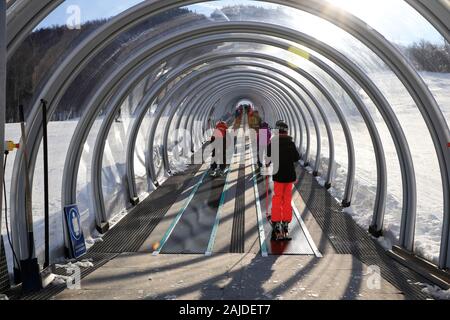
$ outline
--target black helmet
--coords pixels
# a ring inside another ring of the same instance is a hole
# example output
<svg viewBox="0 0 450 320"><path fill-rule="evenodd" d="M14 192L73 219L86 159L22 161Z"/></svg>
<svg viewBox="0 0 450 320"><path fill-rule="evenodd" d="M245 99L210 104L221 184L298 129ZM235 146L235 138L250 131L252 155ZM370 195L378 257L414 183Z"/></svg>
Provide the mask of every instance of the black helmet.
<svg viewBox="0 0 450 320"><path fill-rule="evenodd" d="M284 122L286 121L280 120L276 122L276 129L282 132L287 132L288 130L288 125Z"/></svg>

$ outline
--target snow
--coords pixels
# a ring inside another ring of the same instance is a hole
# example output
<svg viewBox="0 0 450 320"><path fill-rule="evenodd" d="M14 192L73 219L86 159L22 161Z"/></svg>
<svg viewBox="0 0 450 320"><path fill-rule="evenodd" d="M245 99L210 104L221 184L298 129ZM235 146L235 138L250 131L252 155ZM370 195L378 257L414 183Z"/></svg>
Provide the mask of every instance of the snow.
<svg viewBox="0 0 450 320"><path fill-rule="evenodd" d="M98 243L103 242L103 239L101 234L100 234L95 230L93 230L89 236L85 237L86 248L88 249L91 248L94 244ZM111 228L113 226L112 224Z"/></svg>
<svg viewBox="0 0 450 320"><path fill-rule="evenodd" d="M74 268L74 267L85 268L93 267L94 266L91 260L87 259L85 259L80 261L74 262L69 262L66 264L56 264L55 267L57 268L61 268L66 270L70 270Z"/></svg>
<svg viewBox="0 0 450 320"><path fill-rule="evenodd" d="M446 290L444 290L439 287L435 285L431 285L423 283L415 283L423 287L422 292L431 295L434 299L439 300L450 300L450 289Z"/></svg>
<svg viewBox="0 0 450 320"><path fill-rule="evenodd" d="M415 249L419 255L435 263L438 261L441 234L443 205L442 190L439 168L432 143L425 125L412 101L398 90L390 89L388 93L390 103L394 108L408 140L412 155L415 168L417 188L417 215ZM371 223L377 185L375 159L373 155L373 149L364 123L353 117L350 125L353 134L356 156L356 177L352 207L345 210L361 227L368 228ZM378 240L386 249L397 243L400 230L400 225L402 202L402 189L400 169L393 143L386 126L382 122L382 117L375 117L385 150L388 176L388 194L384 225L384 237ZM450 86L450 74L422 73L424 79L440 105L445 117L448 123L450 118L450 96L447 91ZM335 180L333 186L329 191L334 197L341 199L345 188L347 164L345 139L335 139L337 163L335 165ZM378 77L389 86L394 82L390 77L384 75ZM321 163L321 168L326 168L329 160L323 156ZM323 176L317 179L323 185Z"/></svg>

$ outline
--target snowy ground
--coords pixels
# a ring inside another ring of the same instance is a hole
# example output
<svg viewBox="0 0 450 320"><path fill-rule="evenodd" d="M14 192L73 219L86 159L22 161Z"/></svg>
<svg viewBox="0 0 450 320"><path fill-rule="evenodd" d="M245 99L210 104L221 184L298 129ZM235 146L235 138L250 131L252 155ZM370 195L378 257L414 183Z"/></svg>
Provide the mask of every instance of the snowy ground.
<svg viewBox="0 0 450 320"><path fill-rule="evenodd" d="M425 257L436 262L439 250L442 219L442 188L436 159L430 156L433 152L431 141L424 133L426 128L422 120L418 119L418 113L411 111L410 99L399 97L393 103L400 120L405 129L413 154L418 188L418 209L416 239L416 251ZM112 221L116 224L127 212L127 186L125 178L125 143L132 120L123 115L123 122L114 124L107 143L103 164L103 190L108 213ZM51 241L53 261L57 261L63 244L61 202L62 173L70 140L76 126L77 121L51 122L49 128ZM357 166L354 204L349 211L360 225L367 227L371 220L376 187L376 172L372 146L362 122L352 121L351 126L357 154ZM385 222L386 236L383 240L385 244L394 242L399 233L399 224L401 211L402 191L401 180L397 158L387 130L380 122L379 127L386 148L388 171L388 199ZM82 215L83 227L90 245L99 240L97 234L93 232L94 218L91 200L90 181L90 163L96 136L101 123L101 118L95 123L85 146L78 178L78 202ZM33 209L37 251L41 262L43 253L43 180L42 155L39 154L33 187ZM443 110L448 122L450 118L450 96L447 91L450 86L450 75L425 73L424 78L431 88ZM146 119L138 139L135 160L135 167L139 193L145 196L149 192L145 166L145 156L146 136L150 120ZM336 139L336 171L336 188L332 191L337 198L341 196L345 182L346 158L346 148L344 139ZM6 139L19 140L20 130L18 124L7 124L6 129ZM14 153L8 159L6 174L6 183L9 203L9 191L14 158ZM180 172L188 164L182 159L176 162L171 162ZM6 234L3 223L2 235ZM10 257L10 248L6 245Z"/></svg>

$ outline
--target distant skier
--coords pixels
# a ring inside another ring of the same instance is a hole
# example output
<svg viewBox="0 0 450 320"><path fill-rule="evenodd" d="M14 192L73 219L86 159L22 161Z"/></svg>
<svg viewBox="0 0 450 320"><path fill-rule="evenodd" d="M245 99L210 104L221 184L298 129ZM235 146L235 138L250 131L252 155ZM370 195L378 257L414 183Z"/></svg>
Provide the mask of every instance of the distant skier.
<svg viewBox="0 0 450 320"><path fill-rule="evenodd" d="M211 176L216 177L224 174L226 169L227 152L227 132L228 128L227 124L223 121L219 121L216 125L213 135L210 140L213 145L211 169Z"/></svg>
<svg viewBox="0 0 450 320"><path fill-rule="evenodd" d="M249 126L250 128L258 131L261 126L262 120L257 110L253 110L249 115Z"/></svg>
<svg viewBox="0 0 450 320"><path fill-rule="evenodd" d="M293 184L297 179L295 168L295 163L300 160L300 156L292 138L288 134L288 124L281 120L276 123L276 128L278 132L271 140L269 147L269 157L277 143L279 147L279 156L278 171L273 173L274 189L274 194L272 200L272 205L271 220L273 228L272 236L272 240L290 240L289 233L289 224L292 220L292 196Z"/></svg>
<svg viewBox="0 0 450 320"><path fill-rule="evenodd" d="M257 163L259 168L263 167L262 166L261 155L266 150L271 140L272 135L270 127L268 123L264 121L261 125L260 129L258 130L257 139Z"/></svg>
<svg viewBox="0 0 450 320"><path fill-rule="evenodd" d="M120 107L116 114L115 118L115 122L117 123L121 123L121 119L120 121L121 115L121 109Z"/></svg>

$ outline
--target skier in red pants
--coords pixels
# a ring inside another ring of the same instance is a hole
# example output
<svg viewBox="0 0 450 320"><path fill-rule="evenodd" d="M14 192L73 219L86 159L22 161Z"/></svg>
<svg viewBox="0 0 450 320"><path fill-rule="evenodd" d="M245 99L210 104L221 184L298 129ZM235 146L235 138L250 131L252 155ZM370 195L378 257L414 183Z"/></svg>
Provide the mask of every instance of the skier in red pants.
<svg viewBox="0 0 450 320"><path fill-rule="evenodd" d="M274 172L273 176L274 186L274 194L272 200L272 205L271 220L273 228L272 236L272 240L289 240L289 224L292 220L292 204L291 206L293 185L297 178L294 164L300 160L300 156L292 138L288 134L288 125L283 121L281 120L276 123L276 129L278 129L278 134L273 137L271 141L271 150L277 142L279 146L279 163L277 172Z"/></svg>

